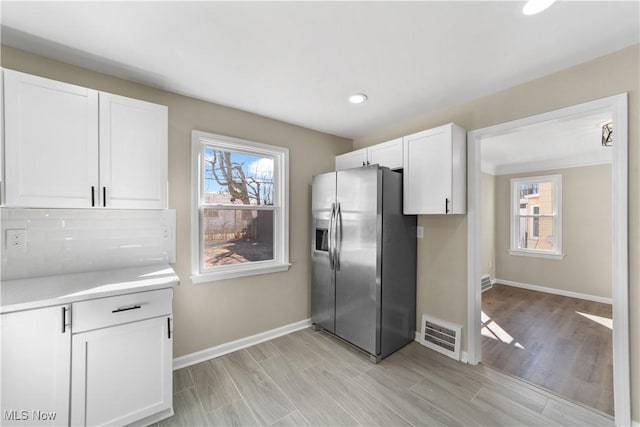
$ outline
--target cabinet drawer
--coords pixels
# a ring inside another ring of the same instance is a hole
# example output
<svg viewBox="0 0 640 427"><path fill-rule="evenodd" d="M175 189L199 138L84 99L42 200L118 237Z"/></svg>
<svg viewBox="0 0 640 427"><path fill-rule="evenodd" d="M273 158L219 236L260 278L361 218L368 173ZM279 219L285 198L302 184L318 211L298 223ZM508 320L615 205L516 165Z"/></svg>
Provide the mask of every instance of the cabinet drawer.
<svg viewBox="0 0 640 427"><path fill-rule="evenodd" d="M72 332L77 333L100 328L171 314L172 310L172 289L160 289L162 290L150 291L104 298L80 302L72 304Z"/></svg>

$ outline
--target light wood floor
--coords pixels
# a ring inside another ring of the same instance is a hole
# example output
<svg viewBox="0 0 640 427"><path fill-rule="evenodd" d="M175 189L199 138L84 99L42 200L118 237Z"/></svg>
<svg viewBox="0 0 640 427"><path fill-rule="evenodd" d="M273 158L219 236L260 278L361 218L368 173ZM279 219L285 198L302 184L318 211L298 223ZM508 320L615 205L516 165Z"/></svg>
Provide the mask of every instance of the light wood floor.
<svg viewBox="0 0 640 427"><path fill-rule="evenodd" d="M369 362L367 356L328 334L305 329L276 339L174 372L174 416L161 422L157 426L251 426L264 425L287 426L424 426L429 425L446 426L549 426L554 425L613 426L612 419L560 398L554 395L482 365L472 366L457 362L413 342L376 365Z"/></svg>
<svg viewBox="0 0 640 427"><path fill-rule="evenodd" d="M485 316L483 320L482 361L486 364L557 393L569 399L610 414L614 411L613 396L612 329L597 322L613 318L611 305L533 291L498 284L482 294L482 309Z"/></svg>

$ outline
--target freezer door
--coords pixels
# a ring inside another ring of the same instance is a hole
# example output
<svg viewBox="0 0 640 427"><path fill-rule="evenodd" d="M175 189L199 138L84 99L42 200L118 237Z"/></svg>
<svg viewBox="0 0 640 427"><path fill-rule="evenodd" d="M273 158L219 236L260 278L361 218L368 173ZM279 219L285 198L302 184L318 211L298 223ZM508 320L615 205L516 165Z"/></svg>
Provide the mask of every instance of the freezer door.
<svg viewBox="0 0 640 427"><path fill-rule="evenodd" d="M376 355L380 353L380 303L381 289L380 285L381 267L379 260L381 253L380 237L381 227L381 192L382 173L376 166L337 171L337 204L338 208L337 221L338 226L336 248L337 255L336 270L336 334L371 354Z"/></svg>
<svg viewBox="0 0 640 427"><path fill-rule="evenodd" d="M332 269L330 257L333 245L332 239L333 233L331 229L334 222L332 215L332 205L335 209L336 177L335 172L313 176L312 187L311 266L311 277L312 281L311 292L311 319L313 323L331 332L335 333L335 275Z"/></svg>

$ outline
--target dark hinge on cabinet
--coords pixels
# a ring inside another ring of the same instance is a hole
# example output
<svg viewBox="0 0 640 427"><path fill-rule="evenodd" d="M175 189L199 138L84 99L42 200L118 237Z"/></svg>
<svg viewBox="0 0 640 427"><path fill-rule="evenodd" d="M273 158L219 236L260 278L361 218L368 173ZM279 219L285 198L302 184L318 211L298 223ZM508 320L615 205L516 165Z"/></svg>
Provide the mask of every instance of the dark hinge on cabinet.
<svg viewBox="0 0 640 427"><path fill-rule="evenodd" d="M102 202L103 200L103 207L106 207L106 187L103 187Z"/></svg>
<svg viewBox="0 0 640 427"><path fill-rule="evenodd" d="M171 339L171 319L169 316L167 319L168 338L169 339Z"/></svg>
<svg viewBox="0 0 640 427"><path fill-rule="evenodd" d="M447 198L445 198L445 213L448 214L449 212L449 199Z"/></svg>
<svg viewBox="0 0 640 427"><path fill-rule="evenodd" d="M93 186L91 186L91 206L94 207L95 207L95 187Z"/></svg>

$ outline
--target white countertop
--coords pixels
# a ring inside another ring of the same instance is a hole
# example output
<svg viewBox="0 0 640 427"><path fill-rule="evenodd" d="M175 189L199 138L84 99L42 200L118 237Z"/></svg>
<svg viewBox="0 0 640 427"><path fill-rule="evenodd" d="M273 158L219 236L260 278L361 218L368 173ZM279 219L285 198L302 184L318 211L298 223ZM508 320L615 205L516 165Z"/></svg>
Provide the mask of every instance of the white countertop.
<svg viewBox="0 0 640 427"><path fill-rule="evenodd" d="M179 286L179 278L168 264L163 265L143 266L119 269L21 279L0 281L0 313L4 313L70 303L78 301L152 290Z"/></svg>

